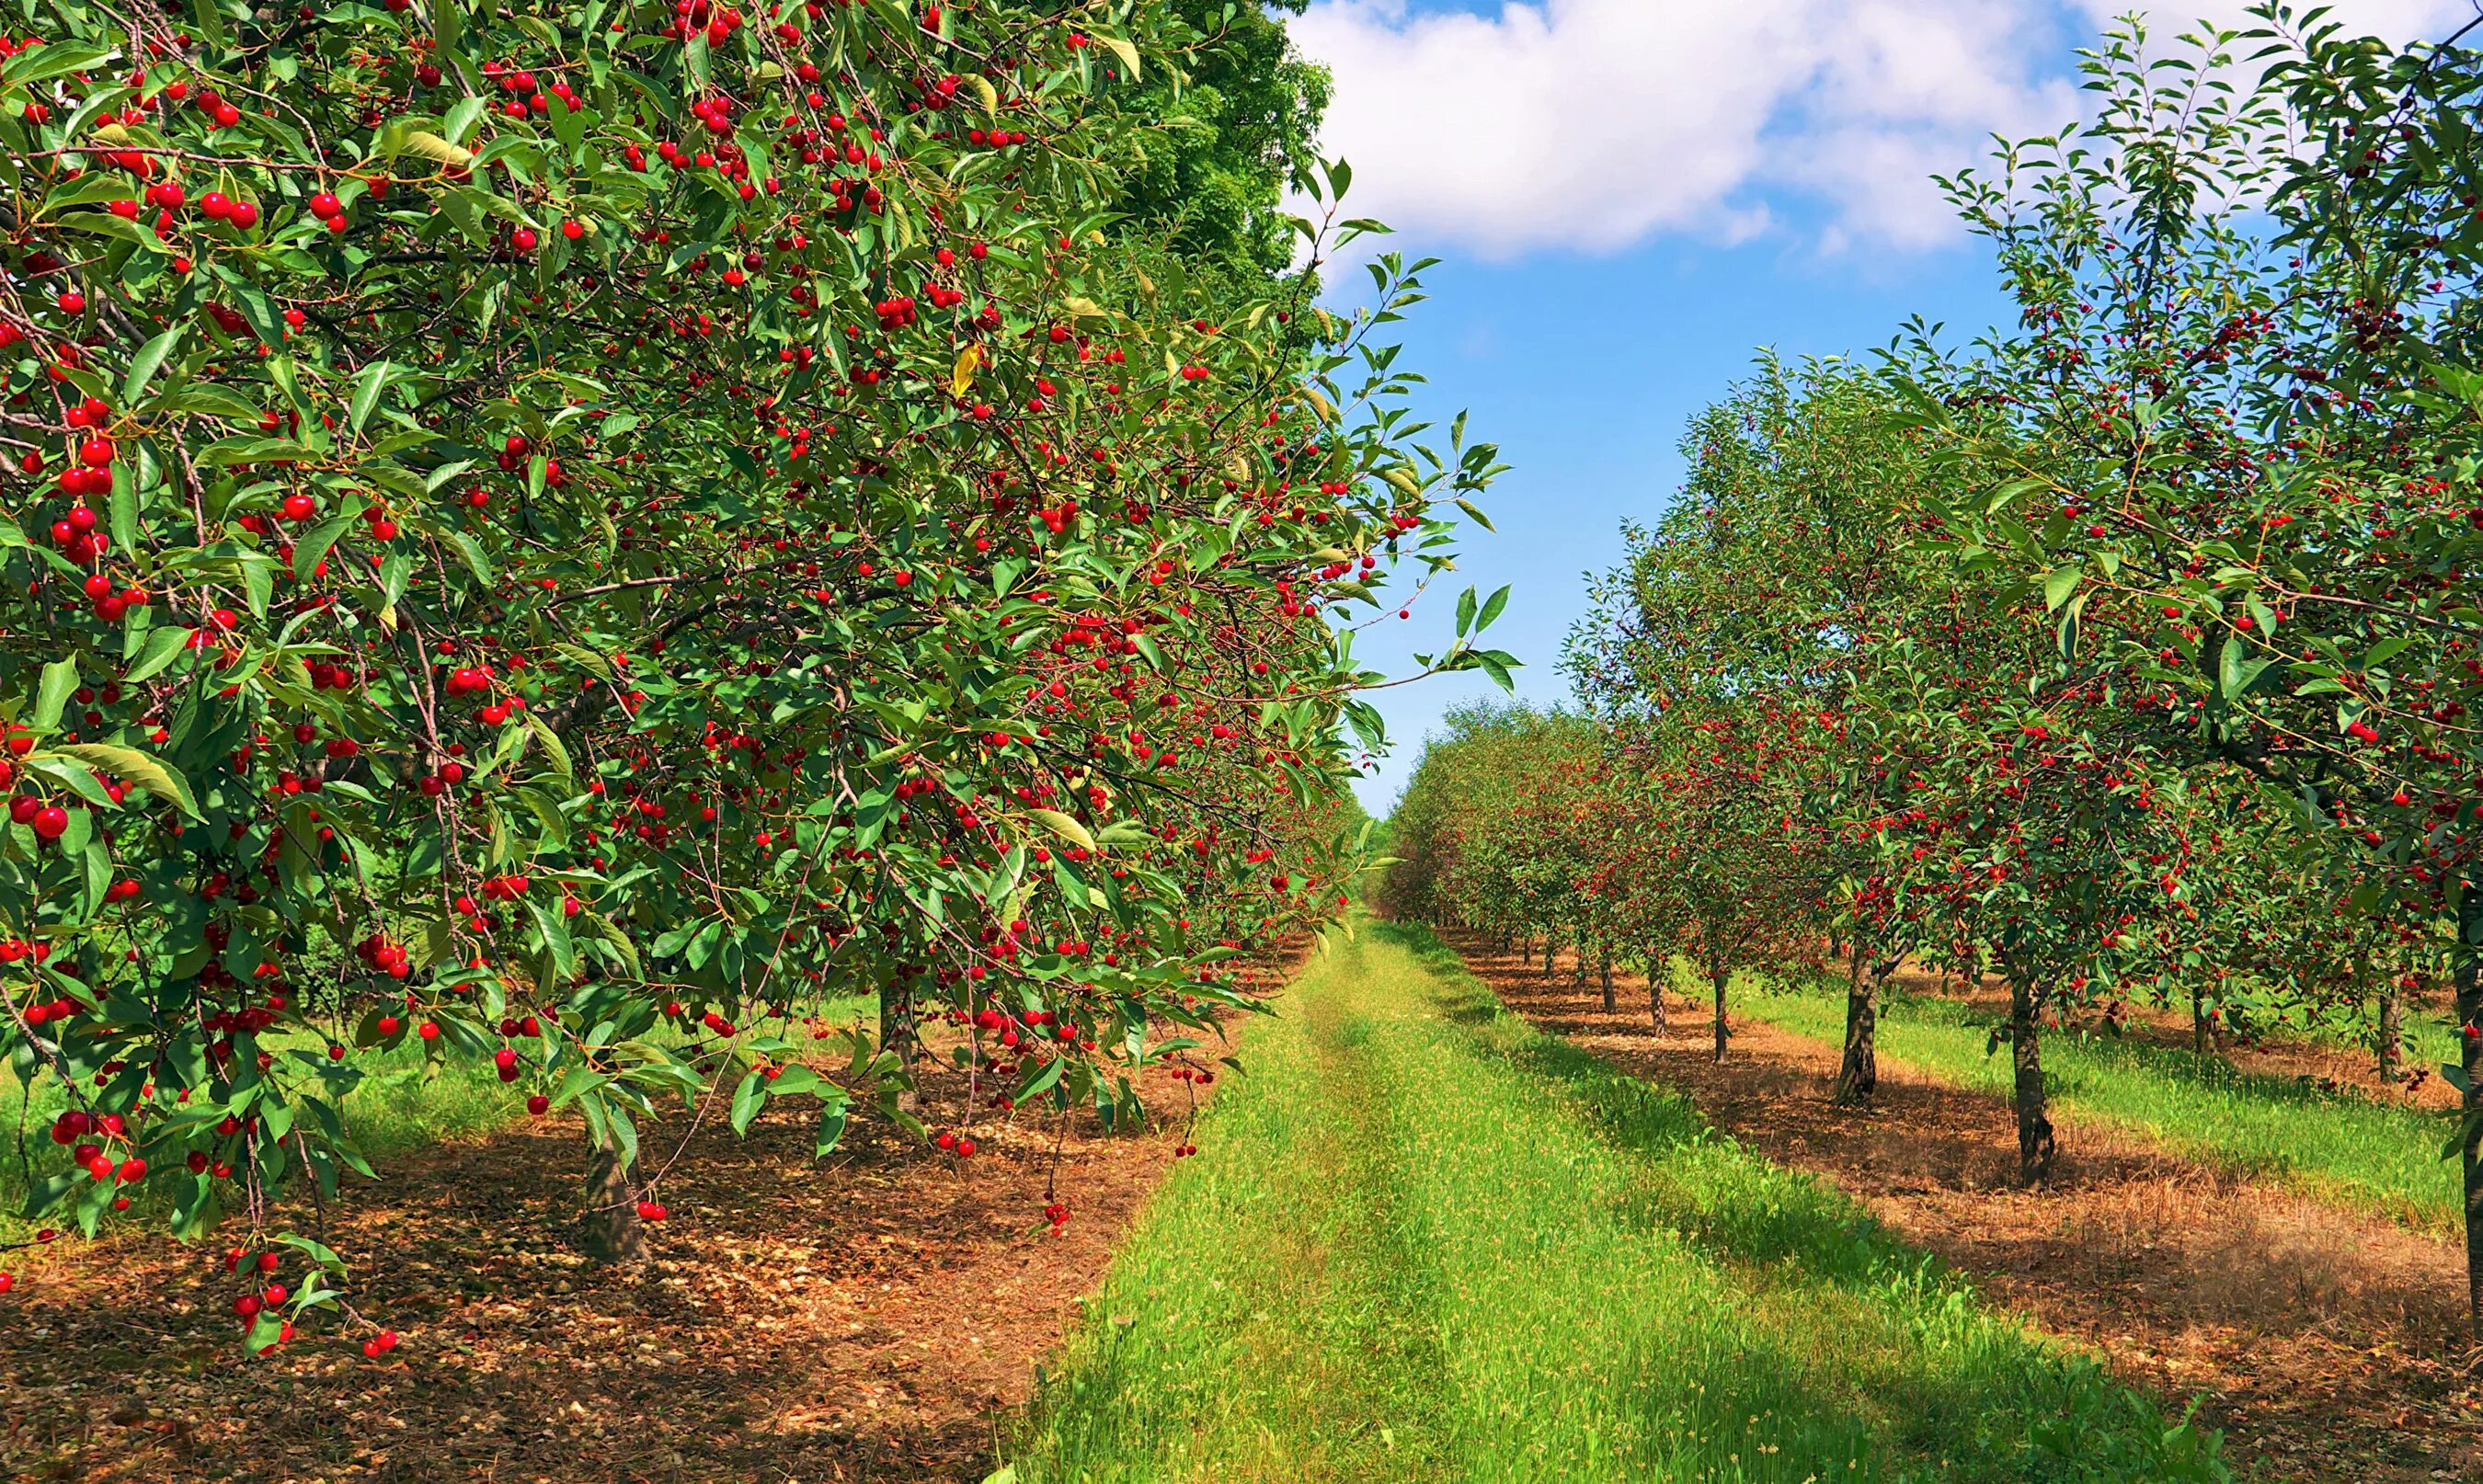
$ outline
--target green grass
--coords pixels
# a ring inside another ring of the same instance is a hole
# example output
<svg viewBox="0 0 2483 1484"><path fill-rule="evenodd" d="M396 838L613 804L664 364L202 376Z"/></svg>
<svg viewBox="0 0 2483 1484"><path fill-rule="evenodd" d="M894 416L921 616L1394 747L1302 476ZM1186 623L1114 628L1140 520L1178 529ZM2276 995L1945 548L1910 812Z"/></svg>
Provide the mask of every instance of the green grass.
<svg viewBox="0 0 2483 1484"><path fill-rule="evenodd" d="M2135 1131L2180 1154L2283 1182L2314 1196L2425 1231L2454 1230L2461 1208L2458 1166L2439 1156L2454 1126L2436 1112L2381 1101L2353 1090L2328 1093L2295 1078L2244 1073L2220 1057L2107 1035L2055 1032L2043 1040L2042 1055L2054 1107L2078 1119ZM1994 1016L1942 996L1891 995L1877 1031L1882 1051L1948 1082L2008 1099L2012 1075L2007 1056L1988 1053ZM1744 983L1728 1002L1741 1011L1797 1033L1842 1045L1845 1008L1842 996Z"/></svg>
<svg viewBox="0 0 2483 1484"><path fill-rule="evenodd" d="M1317 964L1242 1044L1249 1072L1219 1090L1198 1142L1151 1206L1005 1453L1018 1481L1294 1480L2066 1481L2224 1477L2212 1439L2178 1430L2094 1365L1994 1312L1825 1183L1778 1169L1713 1132L1688 1105L1508 1015L1428 932L1366 922L1361 938Z"/></svg>

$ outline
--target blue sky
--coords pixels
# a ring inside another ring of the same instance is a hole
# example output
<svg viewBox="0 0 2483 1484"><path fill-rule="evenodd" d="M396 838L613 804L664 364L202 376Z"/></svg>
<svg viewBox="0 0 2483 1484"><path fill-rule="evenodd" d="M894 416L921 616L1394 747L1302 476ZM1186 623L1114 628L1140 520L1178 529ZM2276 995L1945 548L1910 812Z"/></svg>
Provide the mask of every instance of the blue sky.
<svg viewBox="0 0 2483 1484"><path fill-rule="evenodd" d="M1674 442L1689 417L1747 372L1761 346L1785 356L1866 354L1916 311L1977 331L1992 321L1998 302L1981 255L1963 247L1898 261L1820 262L1782 243L1757 241L1727 248L1661 239L1609 258L1549 253L1501 265L1454 256L1424 276L1432 297L1404 327L1405 360L1430 381L1419 406L1442 420L1466 408L1470 437L1497 441L1510 469L1482 503L1497 533L1469 529L1455 585L1437 590L1403 623L1391 616L1365 633L1357 652L1393 676L1412 670L1412 653L1438 651L1454 625L1454 595L1465 585L1512 588L1510 606L1487 636L1526 663L1515 676L1521 696L1549 702L1566 693L1555 664L1564 633L1585 609L1583 573L1615 564L1622 521L1659 516L1683 477ZM1368 808L1384 812L1411 767L1421 735L1456 702L1501 693L1481 676L1459 674L1377 693L1397 751L1360 789Z"/></svg>
<svg viewBox="0 0 2483 1484"><path fill-rule="evenodd" d="M1583 573L1614 565L1622 521L1657 517L1683 477L1674 444L1687 419L1747 372L1762 347L1788 358L1870 353L1918 313L1968 340L2005 314L1987 253L1949 218L1927 175L1979 160L1991 133L2042 133L2076 116L2072 54L2126 5L2106 0L1548 0L1504 5L1466 0L1317 0L1294 28L1301 48L1333 67L1339 92L1322 143L1355 166L1351 205L1400 228L1389 247L1445 260L1424 276L1430 299L1402 327L1405 364L1430 379L1418 409L1440 423L1465 408L1471 437L1498 442L1511 468L1484 502L1498 534L1471 530L1455 586L1364 634L1357 652L1395 675L1448 641L1458 588L1512 586L1511 604L1490 638L1524 661L1518 693L1543 702L1566 694L1556 665L1563 636L1585 608ZM1360 789L1374 812L1386 811L1444 710L1498 690L1482 676L1459 675L1376 693L1396 749ZM2337 13L2380 34L2409 40L2471 14L2478 0L2343 0ZM2239 18L2240 0L2195 0L2181 11Z"/></svg>

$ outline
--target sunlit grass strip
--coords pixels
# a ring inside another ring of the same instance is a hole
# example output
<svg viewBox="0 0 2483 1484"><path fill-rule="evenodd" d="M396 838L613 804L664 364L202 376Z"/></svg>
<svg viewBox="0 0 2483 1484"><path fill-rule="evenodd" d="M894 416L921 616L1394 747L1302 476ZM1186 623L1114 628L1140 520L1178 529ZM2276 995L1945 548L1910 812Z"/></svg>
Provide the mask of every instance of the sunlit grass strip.
<svg viewBox="0 0 2483 1484"><path fill-rule="evenodd" d="M1019 1482L1257 1479L2058 1480L2219 1476L2204 1448L2092 1365L1994 1314L1826 1184L1776 1168L1711 1131L1687 1105L1507 1015L1428 933L1367 924L1361 941L1318 963L1243 1045L1249 1074L1222 1087L1199 1141L1135 1231L1009 1452ZM2168 1447L2200 1469L2169 1474Z"/></svg>
<svg viewBox="0 0 2483 1484"><path fill-rule="evenodd" d="M2107 1035L2054 1033L2044 1039L2042 1052L2055 1106L2075 1117L2138 1132L2181 1154L2276 1179L2322 1199L2432 1232L2455 1229L2461 1202L2458 1167L2440 1155L2454 1125L2438 1113L2378 1100L2356 1090L2327 1092L2294 1078L2244 1073L2220 1057ZM1888 1001L1878 1030L1882 1051L1949 1082L2005 1099L2011 1095L2011 1068L2006 1054L1987 1054L1995 1017L1941 996L1897 995ZM1732 1001L1745 1013L1803 1035L1841 1045L1844 1012L1842 997L1744 984Z"/></svg>

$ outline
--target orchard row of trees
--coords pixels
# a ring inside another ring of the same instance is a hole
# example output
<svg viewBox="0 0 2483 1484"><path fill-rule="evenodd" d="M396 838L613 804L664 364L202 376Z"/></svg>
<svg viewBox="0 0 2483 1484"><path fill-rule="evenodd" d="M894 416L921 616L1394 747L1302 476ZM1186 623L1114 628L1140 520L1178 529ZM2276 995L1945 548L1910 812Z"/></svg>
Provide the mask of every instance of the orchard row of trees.
<svg viewBox="0 0 2483 1484"><path fill-rule="evenodd" d="M276 7L30 0L0 43L0 1050L18 1081L66 1100L33 1169L31 1211L93 1231L153 1190L185 1234L238 1217L250 1274L276 1267L286 1187L361 1172L346 1101L373 1053L404 1046L584 1118L598 1250L630 1257L670 1155L640 1144L664 1103L743 1128L770 1103L810 1110L822 1154L871 1109L924 1139L995 1108L1135 1116L1136 1072L1199 1050L1239 993L1229 961L1333 912L1361 842L1339 786L1380 737L1349 639L1392 577L1424 588L1449 565L1448 508L1496 471L1490 447L1426 438L1398 404L1410 377L1371 335L1414 297L1420 265L1381 256L1374 309L1345 321L1315 305L1319 260L1375 225L1337 211L1348 173L1306 154L1325 88L1258 10L1178 0L810 0L745 12L707 0ZM322 1271L235 1296L254 1349L334 1296L334 1254L298 1239ZM922 1028L938 1020L968 1087L958 1107L918 1096ZM877 1025L823 1041L814 1013L854 994L878 1002ZM1288 177L1321 203L1317 222L1274 213Z"/></svg>
<svg viewBox="0 0 2483 1484"><path fill-rule="evenodd" d="M2061 1012L2154 1000L2245 1026L2336 1014L2365 1019L2392 1077L2400 988L2450 975L2459 1024L2470 1288L2483 1304L2483 613L2471 575L2482 559L2483 168L2473 124L2483 59L2464 35L2401 53L2271 5L2252 33L2201 36L2162 51L2133 23L2087 60L2093 120L1943 182L1995 253L2017 321L1959 353L1913 325L1872 366L1767 364L1689 429L1683 494L1604 579L1567 651L1574 712L1469 712L1428 753L1400 811L1391 892L1399 909L1510 936L1574 941L1589 961L1692 962L1715 994L1720 1057L1732 972L1832 959L1851 990L1841 1099L1869 1098L1877 989L1905 960L2006 982L2022 1175L2040 1181L2052 1164L2041 1028Z"/></svg>

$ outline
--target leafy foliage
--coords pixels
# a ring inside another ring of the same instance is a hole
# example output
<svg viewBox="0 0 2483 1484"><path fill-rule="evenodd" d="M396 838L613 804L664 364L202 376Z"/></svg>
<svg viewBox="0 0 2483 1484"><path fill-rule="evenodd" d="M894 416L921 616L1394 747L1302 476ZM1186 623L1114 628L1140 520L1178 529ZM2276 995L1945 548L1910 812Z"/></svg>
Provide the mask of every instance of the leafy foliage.
<svg viewBox="0 0 2483 1484"><path fill-rule="evenodd" d="M0 787L13 793L0 871L0 1049L71 1093L35 1211L66 1205L91 1232L145 1179L177 1183L180 1231L243 1211L254 1231L286 1182L367 1169L338 1112L367 1051L412 1045L575 1109L625 1177L664 1100L744 1126L775 1103L811 1110L822 1153L868 1107L927 1137L906 1095L922 1018L948 1019L998 1104L1135 1111L1127 1073L1247 1003L1218 965L1336 909L1358 841L1337 801L1350 744L1381 746L1348 625L1393 574L1435 577L1452 556L1435 502L1476 495L1498 468L1488 444L1425 450L1392 350L1310 303L1311 277L1193 283L1174 258L1148 272L1111 239L1131 138L1157 125L1140 77L1199 30L1158 3L1064 16L1019 0L952 7L823 0L779 13L594 1L511 9L343 5L308 17L203 4L182 18L42 3L0 67L0 179L13 229L0 316L13 467L0 490ZM853 993L880 1000L879 1030L819 1041L810 1009ZM1312 255L1365 228L1335 224L1342 165L1322 173ZM1421 265L1379 259L1384 305L1418 296ZM649 1175L598 1199L660 1218ZM1435 669L1482 662L1462 640Z"/></svg>

